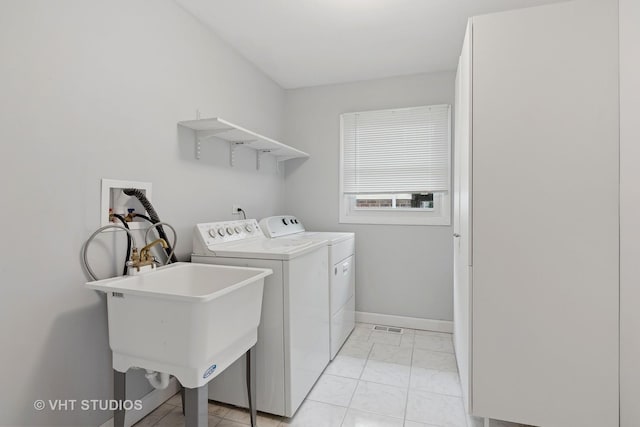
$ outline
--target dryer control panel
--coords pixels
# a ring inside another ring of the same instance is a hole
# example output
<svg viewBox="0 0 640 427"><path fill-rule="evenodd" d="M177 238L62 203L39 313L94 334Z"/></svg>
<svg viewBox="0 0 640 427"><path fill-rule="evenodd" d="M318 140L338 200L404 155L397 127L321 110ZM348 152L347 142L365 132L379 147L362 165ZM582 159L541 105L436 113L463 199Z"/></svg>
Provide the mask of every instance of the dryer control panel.
<svg viewBox="0 0 640 427"><path fill-rule="evenodd" d="M256 219L225 221L197 224L195 228L193 243L193 253L200 253L208 249L217 244L265 237Z"/></svg>
<svg viewBox="0 0 640 427"><path fill-rule="evenodd" d="M260 226L267 237L280 237L305 231L303 224L295 216L289 215L281 215L279 216L274 216L265 218L260 221Z"/></svg>

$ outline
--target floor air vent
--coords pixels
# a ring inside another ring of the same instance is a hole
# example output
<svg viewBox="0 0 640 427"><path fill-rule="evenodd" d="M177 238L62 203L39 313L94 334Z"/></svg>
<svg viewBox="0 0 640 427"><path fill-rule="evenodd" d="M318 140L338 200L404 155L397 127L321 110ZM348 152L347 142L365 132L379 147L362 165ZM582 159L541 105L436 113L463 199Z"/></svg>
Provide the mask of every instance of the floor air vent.
<svg viewBox="0 0 640 427"><path fill-rule="evenodd" d="M388 332L392 333L401 334L403 333L403 329L401 328L384 326L378 325L374 325L373 330L378 331Z"/></svg>

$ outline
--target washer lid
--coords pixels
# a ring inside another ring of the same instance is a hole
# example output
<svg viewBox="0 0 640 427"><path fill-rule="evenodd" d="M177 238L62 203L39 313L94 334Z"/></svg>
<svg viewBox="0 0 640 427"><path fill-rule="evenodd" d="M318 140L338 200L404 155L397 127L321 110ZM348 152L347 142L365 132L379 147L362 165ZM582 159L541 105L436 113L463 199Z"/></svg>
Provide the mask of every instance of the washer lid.
<svg viewBox="0 0 640 427"><path fill-rule="evenodd" d="M329 245L333 245L342 241L355 238L355 233L351 232L316 232L307 231L287 236L287 238L294 239L302 239L323 240L327 240Z"/></svg>
<svg viewBox="0 0 640 427"><path fill-rule="evenodd" d="M319 239L290 239L286 238L272 239L261 238L249 240L218 244L209 246L209 250L214 256L223 257L243 258L288 260L307 253L327 246L327 240Z"/></svg>

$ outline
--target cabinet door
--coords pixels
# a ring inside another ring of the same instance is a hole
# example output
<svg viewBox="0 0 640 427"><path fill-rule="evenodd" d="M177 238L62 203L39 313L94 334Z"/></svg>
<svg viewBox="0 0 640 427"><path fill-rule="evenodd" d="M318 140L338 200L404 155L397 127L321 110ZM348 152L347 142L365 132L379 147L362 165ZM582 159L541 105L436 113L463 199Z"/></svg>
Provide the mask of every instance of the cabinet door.
<svg viewBox="0 0 640 427"><path fill-rule="evenodd" d="M471 193L470 188L471 164L470 159L471 141L471 62L472 26L470 20L467 30L456 76L454 168L454 341L464 401L467 411L471 412L470 373L471 355L470 351L471 333L471 298L470 267L471 263L470 250L471 235L470 200Z"/></svg>
<svg viewBox="0 0 640 427"><path fill-rule="evenodd" d="M617 1L583 0L473 18L473 408L476 415L542 426L618 426L618 306L619 302L618 251L618 84Z"/></svg>

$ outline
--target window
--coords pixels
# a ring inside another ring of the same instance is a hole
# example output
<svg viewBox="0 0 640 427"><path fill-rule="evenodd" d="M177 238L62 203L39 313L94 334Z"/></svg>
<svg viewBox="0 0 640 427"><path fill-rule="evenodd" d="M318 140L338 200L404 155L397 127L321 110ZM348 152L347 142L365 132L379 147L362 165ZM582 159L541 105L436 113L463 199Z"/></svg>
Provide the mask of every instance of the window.
<svg viewBox="0 0 640 427"><path fill-rule="evenodd" d="M429 106L341 114L340 222L345 223L450 225L450 105L435 105Z"/></svg>

